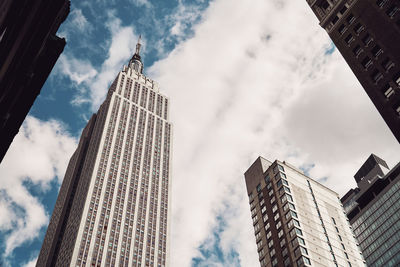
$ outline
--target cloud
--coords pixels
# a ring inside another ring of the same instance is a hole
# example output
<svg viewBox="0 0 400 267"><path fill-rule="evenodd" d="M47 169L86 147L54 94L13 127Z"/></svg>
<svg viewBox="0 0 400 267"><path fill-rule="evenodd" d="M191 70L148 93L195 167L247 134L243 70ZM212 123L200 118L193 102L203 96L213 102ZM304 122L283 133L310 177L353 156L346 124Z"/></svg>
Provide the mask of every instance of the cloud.
<svg viewBox="0 0 400 267"><path fill-rule="evenodd" d="M127 59L131 57L138 38L134 33L133 27L121 25L121 20L115 17L114 13L111 9L108 13L108 19L106 23L107 28L111 34L111 42L108 43L107 56L104 62L99 67L95 66L87 59L80 59L75 57L71 52L65 55L61 55L57 68L57 74L68 77L76 86L78 90L73 99L72 104L79 105L83 103L90 103L91 107L91 111L96 111L104 99L109 86L121 69L124 64L127 64Z"/></svg>
<svg viewBox="0 0 400 267"><path fill-rule="evenodd" d="M1 248L4 252L5 259L10 256L15 248L38 237L40 229L48 223L49 216L37 195L34 196L30 190L34 186L36 193L44 193L50 189L50 184L58 177L57 183L60 183L64 175L65 169L71 155L77 144L76 140L68 134L62 123L52 120L45 122L39 120L32 116L28 116L14 140L0 166L0 213L2 214L0 220L0 231L5 240L4 244Z"/></svg>
<svg viewBox="0 0 400 267"><path fill-rule="evenodd" d="M62 25L62 29L59 34L60 36L65 37L69 39L72 34L80 34L82 37L82 33L85 36L89 35L93 32L94 28L93 26L87 19L84 15L81 9L74 8L70 13L67 18L67 21Z"/></svg>
<svg viewBox="0 0 400 267"><path fill-rule="evenodd" d="M238 252L241 266L256 266L258 259L252 230L243 174L257 156L262 155L272 160L286 160L296 166L307 168L313 179L327 178L325 184L342 194L355 185L351 177L372 152L383 157L393 166L398 160L399 145L391 134L345 62L336 50L332 52L332 42L318 24L317 20L305 1L252 1L250 5L240 1L221 0L212 2L193 29L193 37L179 44L166 58L156 62L148 72L151 77L160 83L161 91L171 97L171 119L174 124L174 137L173 158L171 262L173 266L189 266L194 258L199 257L203 245L207 243L220 223L216 218L223 217L227 224L220 234L221 240L227 254L231 248Z"/></svg>

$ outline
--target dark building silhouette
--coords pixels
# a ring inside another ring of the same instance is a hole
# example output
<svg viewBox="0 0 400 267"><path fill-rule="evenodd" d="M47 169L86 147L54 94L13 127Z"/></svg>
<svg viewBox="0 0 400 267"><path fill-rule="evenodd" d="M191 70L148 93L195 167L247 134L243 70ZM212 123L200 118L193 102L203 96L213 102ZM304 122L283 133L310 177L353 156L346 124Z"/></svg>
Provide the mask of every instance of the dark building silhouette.
<svg viewBox="0 0 400 267"><path fill-rule="evenodd" d="M400 266L400 163L390 170L385 161L372 154L354 176L357 183L357 188L350 190L341 200L358 242L361 250L368 266Z"/></svg>
<svg viewBox="0 0 400 267"><path fill-rule="evenodd" d="M124 66L110 87L106 98L96 114L92 117L83 131L78 147L70 160L50 221L36 265L40 267L67 266L169 266L169 239L170 165L172 126L169 120L169 99L160 93L158 84L154 81L142 74L143 66L139 53L141 43L137 43L135 54L130 61L128 66Z"/></svg>
<svg viewBox="0 0 400 267"><path fill-rule="evenodd" d="M306 0L320 21L320 26L325 29L344 58L354 73L379 112L399 142L400 142L400 48L400 2L396 0Z"/></svg>
<svg viewBox="0 0 400 267"><path fill-rule="evenodd" d="M66 43L64 39L55 35L60 25L66 18L69 12L70 0L1 0L0 5L0 140L0 163L3 158L14 137L18 132L21 125L34 102L58 58L62 52Z"/></svg>

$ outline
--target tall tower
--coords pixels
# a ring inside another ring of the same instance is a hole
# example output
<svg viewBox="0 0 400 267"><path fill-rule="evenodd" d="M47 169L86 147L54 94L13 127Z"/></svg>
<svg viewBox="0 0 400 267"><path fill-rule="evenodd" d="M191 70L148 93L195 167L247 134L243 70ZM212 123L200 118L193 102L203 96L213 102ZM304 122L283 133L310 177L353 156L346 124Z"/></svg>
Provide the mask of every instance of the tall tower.
<svg viewBox="0 0 400 267"><path fill-rule="evenodd" d="M400 162L394 168L390 169L384 160L373 154L370 156L354 176L357 183L357 187L351 190L341 199L346 212L349 219L362 252L368 266L400 266L400 222L399 218L400 206Z"/></svg>
<svg viewBox="0 0 400 267"><path fill-rule="evenodd" d="M140 42L138 42L134 56L118 75L109 89L107 97L97 113L93 115L83 132L78 146L69 163L44 240L36 266L168 266L168 255L169 251L168 238L169 226L171 137L172 127L169 121L169 99L161 94L156 83L142 74L143 66L140 55Z"/></svg>
<svg viewBox="0 0 400 267"><path fill-rule="evenodd" d="M258 253L261 266L322 266L326 267L349 266L358 267L365 266L361 255L340 201L338 194L306 176L303 172L285 162L276 161L270 162L260 156L245 173L245 178Z"/></svg>
<svg viewBox="0 0 400 267"><path fill-rule="evenodd" d="M320 26L325 29L365 90L371 100L399 142L400 142L400 28L400 2L396 0L306 0L320 21Z"/></svg>

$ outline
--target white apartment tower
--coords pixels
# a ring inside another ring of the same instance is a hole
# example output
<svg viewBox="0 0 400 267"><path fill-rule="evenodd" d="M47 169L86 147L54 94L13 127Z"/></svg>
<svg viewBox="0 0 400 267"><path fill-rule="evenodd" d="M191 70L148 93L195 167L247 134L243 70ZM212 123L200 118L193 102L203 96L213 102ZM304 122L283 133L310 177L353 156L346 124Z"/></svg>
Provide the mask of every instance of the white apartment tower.
<svg viewBox="0 0 400 267"><path fill-rule="evenodd" d="M171 185L170 176L171 142L172 127L169 121L169 99L160 93L157 83L143 75L143 66L140 55L140 38L135 53L128 65L123 67L109 89L106 99L97 112L92 117L83 131L78 147L70 160L38 259L36 266L168 266L169 247L168 242L170 197L169 192Z"/></svg>
<svg viewBox="0 0 400 267"><path fill-rule="evenodd" d="M366 266L363 259L347 218L345 214L338 194L307 176L300 170L285 162L276 161L270 162L260 156L245 173L245 177L259 260L261 266L308 266L335 267L339 266L354 267Z"/></svg>

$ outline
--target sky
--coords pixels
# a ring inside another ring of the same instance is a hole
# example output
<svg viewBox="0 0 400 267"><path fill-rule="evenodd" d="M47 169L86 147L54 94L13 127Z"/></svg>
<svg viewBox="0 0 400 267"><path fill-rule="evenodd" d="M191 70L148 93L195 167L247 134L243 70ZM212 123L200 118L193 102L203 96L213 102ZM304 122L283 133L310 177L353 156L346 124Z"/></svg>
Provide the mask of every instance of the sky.
<svg viewBox="0 0 400 267"><path fill-rule="evenodd" d="M83 127L102 102L110 84L132 55L139 35L143 36L142 55L145 74L159 83L161 92L170 97L173 131L171 246L171 266L257 266L258 258L243 174L259 155L271 160L284 160L304 170L312 177L342 195L355 185L353 176L372 152L381 157L392 167L400 161L400 146L380 116L355 77L314 16L306 1L274 0L177 0L106 0L72 1L70 14L58 31L58 35L67 38L67 44L35 103L0 166L0 266L34 266L36 261L69 159L76 147Z"/></svg>

